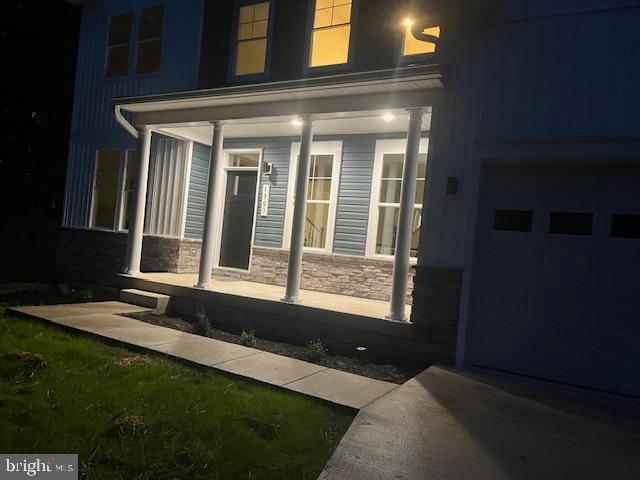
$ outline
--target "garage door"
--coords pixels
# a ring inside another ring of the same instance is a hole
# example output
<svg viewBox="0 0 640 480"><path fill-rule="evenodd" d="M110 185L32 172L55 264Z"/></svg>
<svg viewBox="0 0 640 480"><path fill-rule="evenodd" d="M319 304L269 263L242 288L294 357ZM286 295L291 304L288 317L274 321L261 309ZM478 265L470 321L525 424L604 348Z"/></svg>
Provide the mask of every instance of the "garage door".
<svg viewBox="0 0 640 480"><path fill-rule="evenodd" d="M507 371L599 389L640 396L640 168L631 164L613 164L576 163L569 165L524 165L488 164L484 169L471 284L470 310L466 360L468 364Z"/></svg>

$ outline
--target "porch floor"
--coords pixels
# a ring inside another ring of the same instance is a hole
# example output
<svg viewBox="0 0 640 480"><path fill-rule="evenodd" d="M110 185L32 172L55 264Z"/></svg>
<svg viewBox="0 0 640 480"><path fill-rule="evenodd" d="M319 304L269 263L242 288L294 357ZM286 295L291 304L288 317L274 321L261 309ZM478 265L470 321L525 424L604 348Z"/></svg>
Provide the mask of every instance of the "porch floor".
<svg viewBox="0 0 640 480"><path fill-rule="evenodd" d="M305 290L300 290L300 304L306 307L380 319L384 319L389 310L389 302L328 293ZM284 287L229 278L213 277L207 290L225 294L270 301L280 301L286 292ZM161 272L159 273L142 273L132 277L154 282L181 287L194 288L197 282L197 274L182 274ZM406 318L410 319L411 305L405 305Z"/></svg>

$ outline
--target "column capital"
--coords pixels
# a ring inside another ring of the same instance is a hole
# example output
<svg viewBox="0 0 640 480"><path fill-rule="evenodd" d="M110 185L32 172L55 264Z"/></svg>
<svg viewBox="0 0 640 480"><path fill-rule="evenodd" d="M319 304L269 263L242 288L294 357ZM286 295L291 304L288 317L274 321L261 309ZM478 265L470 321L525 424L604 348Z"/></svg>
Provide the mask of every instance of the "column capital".
<svg viewBox="0 0 640 480"><path fill-rule="evenodd" d="M142 125L137 127L138 130L143 133L149 133L152 129L153 127L150 125Z"/></svg>
<svg viewBox="0 0 640 480"><path fill-rule="evenodd" d="M208 122L215 128L219 128L225 125L225 122L222 120L213 120Z"/></svg>
<svg viewBox="0 0 640 480"><path fill-rule="evenodd" d="M426 108L427 107L412 107L404 109L408 112L411 113L415 112L416 113L424 113Z"/></svg>

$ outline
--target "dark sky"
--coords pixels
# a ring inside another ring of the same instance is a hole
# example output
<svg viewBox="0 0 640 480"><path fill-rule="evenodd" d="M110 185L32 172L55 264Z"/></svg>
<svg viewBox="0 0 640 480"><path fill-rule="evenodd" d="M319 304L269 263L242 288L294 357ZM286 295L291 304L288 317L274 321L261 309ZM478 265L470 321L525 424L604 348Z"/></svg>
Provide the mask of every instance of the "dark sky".
<svg viewBox="0 0 640 480"><path fill-rule="evenodd" d="M0 99L0 134L3 146L0 150L0 214L4 217L36 214L45 214L59 219L64 188L68 141L80 15L80 9L60 0L2 0L0 4L0 44L2 63L2 95Z"/></svg>

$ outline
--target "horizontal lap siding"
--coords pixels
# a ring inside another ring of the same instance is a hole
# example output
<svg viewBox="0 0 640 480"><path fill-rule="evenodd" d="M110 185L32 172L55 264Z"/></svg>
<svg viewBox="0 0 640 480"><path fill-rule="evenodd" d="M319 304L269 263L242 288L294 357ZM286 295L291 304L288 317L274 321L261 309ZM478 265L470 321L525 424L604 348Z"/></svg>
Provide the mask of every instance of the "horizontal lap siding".
<svg viewBox="0 0 640 480"><path fill-rule="evenodd" d="M343 254L364 255L367 236L370 197L376 137L371 135L355 135L344 138L341 170L334 239L334 252Z"/></svg>
<svg viewBox="0 0 640 480"><path fill-rule="evenodd" d="M209 157L210 147L194 142L191 164L189 188L185 227L185 238L201 239L203 234L204 220L208 184L209 162Z"/></svg>

